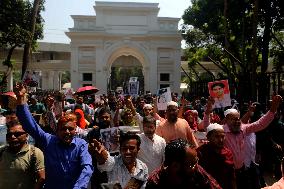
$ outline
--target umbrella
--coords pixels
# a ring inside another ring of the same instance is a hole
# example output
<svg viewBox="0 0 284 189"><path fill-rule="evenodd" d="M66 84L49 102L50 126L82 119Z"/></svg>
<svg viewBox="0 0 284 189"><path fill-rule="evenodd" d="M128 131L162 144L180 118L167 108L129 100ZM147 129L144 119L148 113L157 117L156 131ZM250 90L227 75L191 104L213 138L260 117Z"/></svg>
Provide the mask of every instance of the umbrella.
<svg viewBox="0 0 284 189"><path fill-rule="evenodd" d="M76 92L76 94L80 94L85 95L93 94L99 91L100 90L93 86L86 86L84 87L80 87Z"/></svg>

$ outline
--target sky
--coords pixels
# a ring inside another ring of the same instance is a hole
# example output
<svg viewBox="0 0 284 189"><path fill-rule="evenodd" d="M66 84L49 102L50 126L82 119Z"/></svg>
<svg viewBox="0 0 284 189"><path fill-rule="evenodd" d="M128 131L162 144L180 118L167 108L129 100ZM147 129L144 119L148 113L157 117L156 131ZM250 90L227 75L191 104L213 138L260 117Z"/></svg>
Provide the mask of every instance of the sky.
<svg viewBox="0 0 284 189"><path fill-rule="evenodd" d="M68 28L73 28L73 21L70 15L96 15L93 7L95 4L95 0L45 0L45 11L41 13L45 21L44 26L44 39L39 41L58 43L69 43L70 39L66 36L64 32L68 31ZM140 2L155 3L159 3L160 10L158 16L163 17L170 17L181 18L184 12L184 10L188 8L190 4L190 0L127 0L129 1L121 0L110 0L113 2ZM111 1L109 0L103 0L106 1ZM96 1L102 1L98 0Z"/></svg>

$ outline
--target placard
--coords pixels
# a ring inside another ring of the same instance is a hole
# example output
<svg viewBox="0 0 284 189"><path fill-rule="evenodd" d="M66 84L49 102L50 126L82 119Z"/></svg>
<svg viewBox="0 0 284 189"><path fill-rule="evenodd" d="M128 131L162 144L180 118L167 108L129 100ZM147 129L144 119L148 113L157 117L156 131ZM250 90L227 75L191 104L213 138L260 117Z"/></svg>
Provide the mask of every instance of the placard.
<svg viewBox="0 0 284 189"><path fill-rule="evenodd" d="M171 101L172 101L171 92L170 87L166 87L168 88L162 88L158 90L157 97L157 106L158 110L166 110L167 108L167 103Z"/></svg>
<svg viewBox="0 0 284 189"><path fill-rule="evenodd" d="M209 94L214 98L215 102L213 106L213 108L224 108L230 106L231 106L231 102L230 93L229 87L228 80L221 80L219 81L209 82L208 84Z"/></svg>
<svg viewBox="0 0 284 189"><path fill-rule="evenodd" d="M101 137L104 147L110 152L119 152L119 144L117 138L119 131L117 127L112 127L114 128L101 129L100 132Z"/></svg>

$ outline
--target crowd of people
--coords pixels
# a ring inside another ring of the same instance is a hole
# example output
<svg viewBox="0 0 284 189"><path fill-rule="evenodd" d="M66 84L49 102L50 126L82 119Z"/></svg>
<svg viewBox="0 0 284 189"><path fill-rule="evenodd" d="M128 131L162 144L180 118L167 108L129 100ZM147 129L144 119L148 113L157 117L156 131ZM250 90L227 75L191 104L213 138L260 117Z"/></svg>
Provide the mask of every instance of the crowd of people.
<svg viewBox="0 0 284 189"><path fill-rule="evenodd" d="M190 102L183 97L179 99L176 93L172 93L172 101L167 102L166 110L158 110L157 105L157 97L151 94L135 97L113 93L98 96L75 93L72 99L65 99L63 94L51 91L46 93L36 94L28 94L24 84L17 84L14 89L14 96L5 100L15 100L14 106L0 99L1 116L4 116L7 129L6 138L7 144L0 148L0 188L11 189L26 189L37 188L55 189L88 188L92 189L109 188L119 188L128 189L133 188L160 189L165 188L222 189L237 189L284 188L284 164L282 147L284 147L284 112L281 95L274 95L266 107L256 102L238 107L217 108L214 105L215 99L209 96L207 100L203 97ZM109 142L119 145L118 151L113 151L105 144ZM271 186L267 185L266 174L278 181ZM114 129L109 135L109 140L103 139L102 134L108 129ZM34 140L34 144L28 143L30 136ZM206 137L201 139L200 134Z"/></svg>

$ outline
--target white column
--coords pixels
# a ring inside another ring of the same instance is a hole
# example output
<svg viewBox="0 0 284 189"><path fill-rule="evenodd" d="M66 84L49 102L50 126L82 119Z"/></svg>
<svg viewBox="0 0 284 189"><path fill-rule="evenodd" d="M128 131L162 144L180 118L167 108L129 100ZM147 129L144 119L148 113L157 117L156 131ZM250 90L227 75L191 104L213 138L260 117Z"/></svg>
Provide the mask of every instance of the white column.
<svg viewBox="0 0 284 189"><path fill-rule="evenodd" d="M77 90L81 85L79 81L80 81L79 69L78 68L79 53L78 46L71 46L71 66L70 70L71 78L71 85L74 90Z"/></svg>
<svg viewBox="0 0 284 189"><path fill-rule="evenodd" d="M149 51L149 61L150 59L148 71L149 73L149 77L148 75L149 81L148 80L149 85L149 89L152 94L156 94L158 88L157 83L157 77L158 79L157 72L157 63L158 65L157 59L158 61L157 55L158 55L157 51L157 47L151 47ZM147 72L147 69L146 70Z"/></svg>
<svg viewBox="0 0 284 189"><path fill-rule="evenodd" d="M59 71L54 71L54 75L53 80L54 85L53 89L55 90L59 90L60 86L59 85Z"/></svg>
<svg viewBox="0 0 284 189"><path fill-rule="evenodd" d="M49 71L48 76L48 85L47 89L54 89L54 71Z"/></svg>
<svg viewBox="0 0 284 189"><path fill-rule="evenodd" d="M174 49L174 63L173 68L174 66L173 74L174 72L173 77L173 91L171 92L176 92L180 94L181 93L180 89L181 77L181 63L180 48L176 48L178 49Z"/></svg>
<svg viewBox="0 0 284 189"><path fill-rule="evenodd" d="M48 89L48 82L49 84L48 78L48 74L49 76L48 71L42 71L42 89L44 90Z"/></svg>
<svg viewBox="0 0 284 189"><path fill-rule="evenodd" d="M107 62L103 62L103 54L104 56L103 47L101 46L96 46L96 66L95 79L95 83L96 87L100 90L99 93L102 94L107 93L107 81L108 75Z"/></svg>
<svg viewBox="0 0 284 189"><path fill-rule="evenodd" d="M13 72L12 70L8 76L7 81L8 82L7 85L7 89L8 91L12 91L13 89Z"/></svg>

